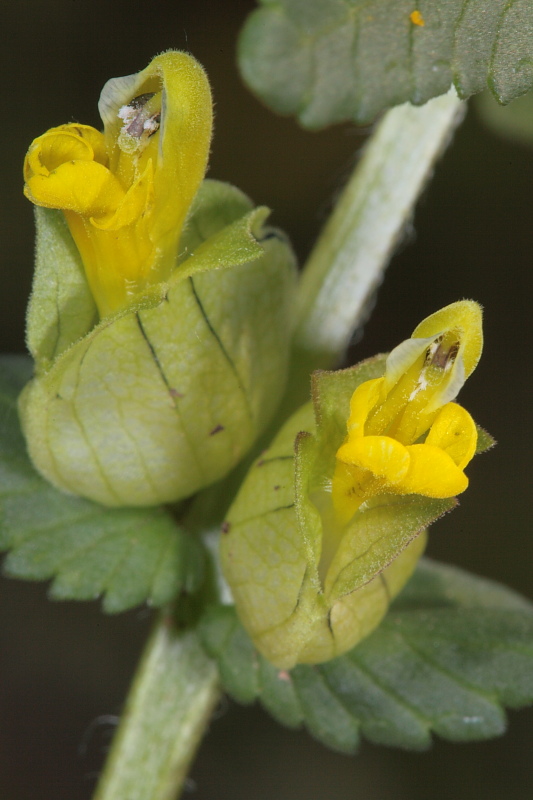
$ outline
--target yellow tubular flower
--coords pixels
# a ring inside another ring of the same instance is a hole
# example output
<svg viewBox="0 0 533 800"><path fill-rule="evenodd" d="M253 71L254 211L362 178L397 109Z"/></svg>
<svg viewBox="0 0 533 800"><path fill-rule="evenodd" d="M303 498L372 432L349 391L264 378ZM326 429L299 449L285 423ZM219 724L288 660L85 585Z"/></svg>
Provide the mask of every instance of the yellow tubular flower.
<svg viewBox="0 0 533 800"><path fill-rule="evenodd" d="M99 108L104 125L103 134L87 125L67 124L51 129L32 143L24 164L25 194L35 205L62 210L82 258L88 282L102 317L112 314L129 304L136 295L152 285L166 280L174 267L178 242L188 211L206 171L212 128L212 106L210 88L202 67L189 54L169 52L156 57L145 70L135 75L110 80L102 91Z"/></svg>
<svg viewBox="0 0 533 800"><path fill-rule="evenodd" d="M221 539L221 564L240 618L258 650L278 668L288 670L297 664L326 662L352 649L379 625L390 604L410 578L425 548L427 527L456 504L452 498L468 486L464 470L477 448L477 429L470 415L453 400L476 365L482 350L481 308L474 301L461 301L440 310L422 322L410 337L386 357L380 356L339 372L316 372L312 379L312 403L302 407L291 417L249 471L227 515Z"/></svg>
<svg viewBox="0 0 533 800"><path fill-rule="evenodd" d="M332 487L333 506L339 525L346 525L365 501L378 494L421 495L434 498L448 498L464 491L469 484L463 470L476 452L477 428L469 413L453 401L478 362L482 348L481 307L473 301L460 301L440 310L423 321L415 330L412 337L393 350L387 359L384 377L365 382L357 388L351 399L347 438L337 452Z"/></svg>

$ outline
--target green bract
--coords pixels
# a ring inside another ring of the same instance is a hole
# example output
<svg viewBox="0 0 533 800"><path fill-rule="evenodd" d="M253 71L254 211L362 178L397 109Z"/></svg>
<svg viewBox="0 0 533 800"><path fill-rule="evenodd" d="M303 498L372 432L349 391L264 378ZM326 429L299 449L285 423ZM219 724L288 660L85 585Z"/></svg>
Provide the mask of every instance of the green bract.
<svg viewBox="0 0 533 800"><path fill-rule="evenodd" d="M244 455L269 420L283 392L287 372L290 332L289 312L295 285L294 254L279 232L264 226L267 209L253 209L249 200L235 188L218 182L205 181L194 203L179 246L180 257L170 279L147 290L133 304L96 324L96 309L85 278L81 260L59 211L37 209L37 264L28 316L28 344L35 361L35 376L22 393L18 407L30 454L37 469L57 487L107 505L150 505L180 500L224 476Z"/></svg>
<svg viewBox="0 0 533 800"><path fill-rule="evenodd" d="M456 504L455 498L438 499L411 494L382 493L368 498L343 529L336 526L328 495L335 469L336 453L345 440L352 393L361 384L384 375L385 357L377 357L345 371L313 374L313 403L303 407L289 420L250 471L227 516L222 539L222 565L240 618L259 651L278 668L288 669L299 663L325 662L351 649L380 623L392 599L409 579L425 546L424 528Z"/></svg>

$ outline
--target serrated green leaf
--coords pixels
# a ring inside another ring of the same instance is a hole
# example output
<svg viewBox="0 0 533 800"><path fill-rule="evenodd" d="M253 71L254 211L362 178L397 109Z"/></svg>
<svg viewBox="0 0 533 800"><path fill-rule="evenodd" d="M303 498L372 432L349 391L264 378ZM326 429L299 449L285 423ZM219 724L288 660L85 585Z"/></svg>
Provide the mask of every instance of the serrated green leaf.
<svg viewBox="0 0 533 800"><path fill-rule="evenodd" d="M444 738L456 741L496 736L503 732L505 725L503 712L489 692L470 685L464 680L461 669L454 672L442 668L423 648L424 643L429 651L428 639L438 639L443 635L440 626L444 631L457 612L434 612L407 612L412 615L412 623L419 626L418 642L423 646L416 647L406 636L402 619L393 614L383 627L377 631L371 646L362 646L358 652L354 651L349 655L357 667L381 690L381 694L396 704L404 707L426 732L428 743L431 730ZM449 642L452 648L461 648L465 635L458 640ZM488 639L488 645L494 647L494 640ZM462 667L462 658L456 666ZM482 640L477 646L484 647ZM335 686L335 676L331 680Z"/></svg>
<svg viewBox="0 0 533 800"><path fill-rule="evenodd" d="M154 607L170 602L180 591L196 591L203 578L203 556L197 541L181 530L163 509L109 509L82 499L60 493L37 474L29 461L18 421L15 398L31 373L32 366L29 358L4 356L0 362L0 549L9 551L4 563L4 572L9 576L30 580L52 580L50 596L56 599L93 600L103 594L103 609L110 613L122 611L146 601Z"/></svg>
<svg viewBox="0 0 533 800"><path fill-rule="evenodd" d="M307 729L318 740L335 750L350 753L355 751L359 742L359 726L357 718L348 710L340 698L332 691L322 670L300 665L293 670L292 677L294 681L295 691L300 704Z"/></svg>
<svg viewBox="0 0 533 800"><path fill-rule="evenodd" d="M531 602L501 584L476 576L463 570L435 562L423 557L415 574L394 602L394 608L401 611L427 607L436 608L479 608L484 609L497 608L502 610L519 611L531 613L533 609Z"/></svg>
<svg viewBox="0 0 533 800"><path fill-rule="evenodd" d="M253 673L258 701L281 723L294 727L303 723L316 738L335 750L354 752L360 735L376 743L416 750L428 748L432 733L452 741L469 741L489 738L503 733L506 724L503 706L520 707L533 701L533 604L501 585L423 558L414 576L392 606L384 621L370 636L345 655L319 666L298 666L290 671L276 669L250 646L227 647L225 641L239 639L239 624L233 608L213 609L200 628L206 650L221 666L221 679L227 692L239 700L239 682L231 677ZM252 681L248 680L246 702L250 702Z"/></svg>
<svg viewBox="0 0 533 800"><path fill-rule="evenodd" d="M370 4L364 0L260 0L261 8L251 14L241 34L239 53L240 68L245 81L255 93L278 113L296 115L303 127L318 128L345 120L366 124L388 107L408 101L418 105L438 95L446 93L453 81L460 98L466 98L488 86L500 103L507 103L527 91L533 85L533 5L532 1L484 0L418 0L376 0ZM416 9L421 16L412 20L411 15Z"/></svg>
<svg viewBox="0 0 533 800"><path fill-rule="evenodd" d="M533 93L529 92L519 98L510 105L503 107L494 103L489 93L485 92L476 98L475 108L484 123L496 134L506 139L531 147L533 143Z"/></svg>
<svg viewBox="0 0 533 800"><path fill-rule="evenodd" d="M280 723L291 728L296 728L302 723L303 717L300 702L295 690L294 682L289 672L280 671L264 658L259 658L259 685L261 689L261 701L266 710Z"/></svg>
<svg viewBox="0 0 533 800"><path fill-rule="evenodd" d="M254 701L258 691L257 670L258 663L252 643L235 615L232 607L222 606L213 606L207 612L202 624L205 638L205 646L209 650L220 654L218 665L222 680L225 686L231 687L229 693L238 701L245 704Z"/></svg>

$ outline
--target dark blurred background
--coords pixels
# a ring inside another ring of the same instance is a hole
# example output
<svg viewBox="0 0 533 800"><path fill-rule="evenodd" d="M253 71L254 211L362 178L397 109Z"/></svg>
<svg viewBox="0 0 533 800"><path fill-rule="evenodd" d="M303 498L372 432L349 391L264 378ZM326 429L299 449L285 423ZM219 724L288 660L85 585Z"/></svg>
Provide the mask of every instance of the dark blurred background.
<svg viewBox="0 0 533 800"><path fill-rule="evenodd" d="M96 104L103 82L144 68L154 54L168 48L188 49L207 67L216 99L216 129L209 176L231 181L274 210L273 220L290 233L300 260L304 259L352 167L366 132L347 125L312 135L263 108L242 86L235 65L236 34L254 4L251 0L159 0L153 4L121 0L22 0L2 4L1 146L4 188L0 198L0 246L3 291L0 300L1 350L23 352L24 314L32 273L33 230L32 209L22 195L21 167L25 151L33 137L62 122L79 121L99 126ZM440 164L379 292L374 312L353 352L354 360L388 349L407 336L420 319L445 304L464 297L479 299L486 309L486 350L478 369L461 396L477 420L497 437L499 446L470 466L471 485L459 509L433 527L430 555L501 581L532 598L532 550L529 526L531 495L531 308L533 232L530 207L533 176L533 147L513 145L486 129L473 108ZM115 618L102 616L97 604L49 603L45 586L0 579L0 799L88 800L152 618L144 608ZM365 745L353 759L331 753L303 733L284 731L258 709L223 704L200 751L185 796L198 800L225 798L263 800L425 800L516 799L530 796L533 782L533 710L511 713L509 733L499 741L458 746L438 741L427 755L411 754Z"/></svg>

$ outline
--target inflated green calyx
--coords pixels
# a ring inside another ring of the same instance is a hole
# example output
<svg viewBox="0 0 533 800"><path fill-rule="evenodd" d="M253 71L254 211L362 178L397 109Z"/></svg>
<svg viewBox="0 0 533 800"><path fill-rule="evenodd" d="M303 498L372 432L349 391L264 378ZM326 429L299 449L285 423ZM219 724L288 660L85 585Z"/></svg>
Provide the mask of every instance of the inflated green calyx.
<svg viewBox="0 0 533 800"><path fill-rule="evenodd" d="M456 504L454 496L469 484L463 471L477 448L477 427L466 410L452 401L479 359L482 343L480 306L464 300L439 311L420 324L411 338L394 349L388 357L380 356L345 371L314 373L313 402L300 409L285 425L269 447L254 464L228 513L221 539L222 564L239 616L259 651L275 665L285 670L299 663L324 663L352 648L378 625L392 600L410 577L425 546L427 526Z"/></svg>
<svg viewBox="0 0 533 800"><path fill-rule="evenodd" d="M295 284L294 255L282 235L264 225L267 209L254 209L248 199L234 187L213 181L205 181L197 196L179 244L179 258L169 279L146 290L134 303L97 323L96 308L84 276L80 257L58 210L38 209L37 267L28 315L28 344L36 362L36 374L20 397L19 410L31 457L38 470L58 488L110 505L150 505L180 500L224 476L245 454L269 420L280 399L286 381L290 336L290 312Z"/></svg>

